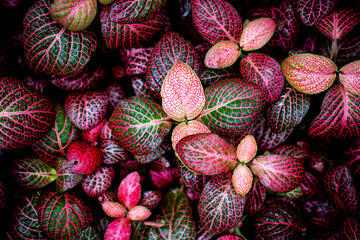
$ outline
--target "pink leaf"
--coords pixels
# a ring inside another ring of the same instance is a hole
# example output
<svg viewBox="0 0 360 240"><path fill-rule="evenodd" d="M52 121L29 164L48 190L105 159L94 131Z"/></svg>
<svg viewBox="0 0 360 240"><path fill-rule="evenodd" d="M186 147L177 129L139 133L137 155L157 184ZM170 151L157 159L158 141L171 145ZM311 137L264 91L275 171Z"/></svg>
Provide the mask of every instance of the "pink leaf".
<svg viewBox="0 0 360 240"><path fill-rule="evenodd" d="M110 225L107 228L104 236L104 240L130 240L131 230L131 220L126 217L123 217L115 219L112 223L111 221Z"/></svg>
<svg viewBox="0 0 360 240"><path fill-rule="evenodd" d="M140 200L141 196L141 192L140 177L138 173L136 172L132 172L126 177L122 180L118 189L118 194L119 202L122 204L129 210L138 204Z"/></svg>
<svg viewBox="0 0 360 240"><path fill-rule="evenodd" d="M341 82L344 86L346 89L355 94L360 96L360 60L353 62L346 65L341 68L340 71L339 77Z"/></svg>
<svg viewBox="0 0 360 240"><path fill-rule="evenodd" d="M275 23L271 18L259 18L249 23L245 28L241 36L240 41L240 46L243 50L247 51L251 51L256 50L262 47L270 40L274 33L276 24Z"/></svg>
<svg viewBox="0 0 360 240"><path fill-rule="evenodd" d="M240 162L247 163L251 161L255 156L257 152L257 144L255 139L254 136L250 135L247 135L242 139L237 148L236 155L237 153L237 157Z"/></svg>
<svg viewBox="0 0 360 240"><path fill-rule="evenodd" d="M90 197L97 197L106 192L111 185L114 179L115 175L115 169L111 166L100 166L97 171L91 174L84 177L82 181L82 187L85 193Z"/></svg>
<svg viewBox="0 0 360 240"><path fill-rule="evenodd" d="M104 124L108 121L104 118L98 125L87 131L82 131L81 134L82 139L87 142L90 143L97 141L97 140L100 135L102 129L104 125Z"/></svg>
<svg viewBox="0 0 360 240"><path fill-rule="evenodd" d="M158 172L151 170L150 171L151 178L154 185L159 188L166 188L176 180L180 177L179 176L178 169L174 167L175 168L168 168L162 171Z"/></svg>
<svg viewBox="0 0 360 240"><path fill-rule="evenodd" d="M78 174L87 175L92 173L96 171L100 165L102 161L102 154L100 150L96 147L94 146L89 146L89 144L83 141L74 141L70 146L68 150L67 157L68 161L73 164L72 168L72 172Z"/></svg>
<svg viewBox="0 0 360 240"><path fill-rule="evenodd" d="M142 221L147 219L151 214L150 210L143 206L139 206L141 205L133 207L133 208L129 211L127 216L130 220L137 221Z"/></svg>
<svg viewBox="0 0 360 240"><path fill-rule="evenodd" d="M105 201L107 202L102 203L102 208L106 215L113 218L117 218L124 217L127 213L127 211L125 207L119 203L117 202L113 202Z"/></svg>
<svg viewBox="0 0 360 240"><path fill-rule="evenodd" d="M168 116L177 121L181 121L185 119L189 120L197 117L202 110L205 104L204 90L203 89L199 78L193 70L185 63L181 62L177 62L170 70L166 76L163 83L161 90L162 104L164 110Z"/></svg>
<svg viewBox="0 0 360 240"><path fill-rule="evenodd" d="M210 48L206 54L205 59L205 66L209 68L214 68L216 69L221 68L225 68L230 66L233 65L240 55L241 51L236 43L229 41L220 41Z"/></svg>
<svg viewBox="0 0 360 240"><path fill-rule="evenodd" d="M253 180L253 176L252 173L248 167L244 164L239 164L235 169L232 176L232 181L235 191L241 195L242 196L244 196L248 193L251 188Z"/></svg>
<svg viewBox="0 0 360 240"><path fill-rule="evenodd" d="M295 9L303 23L308 26L311 26L315 24L320 20L328 15L334 6L335 0L319 0L315 1L301 0L294 0L293 3Z"/></svg>
<svg viewBox="0 0 360 240"><path fill-rule="evenodd" d="M283 61L281 66L283 74L291 85L297 90L304 93L310 94L314 94L319 93L327 89L332 85L336 78L336 72L337 68L335 64L329 59L325 57L312 54L298 54L287 58Z"/></svg>

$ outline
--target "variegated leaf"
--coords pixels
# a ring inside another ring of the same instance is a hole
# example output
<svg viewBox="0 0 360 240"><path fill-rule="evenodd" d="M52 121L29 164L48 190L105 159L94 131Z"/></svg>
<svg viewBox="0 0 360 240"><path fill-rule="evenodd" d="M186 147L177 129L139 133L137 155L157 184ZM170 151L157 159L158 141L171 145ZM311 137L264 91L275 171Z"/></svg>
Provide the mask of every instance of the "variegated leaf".
<svg viewBox="0 0 360 240"><path fill-rule="evenodd" d="M116 141L112 140L102 140L98 147L101 151L103 155L103 162L106 164L114 164L119 162L120 161L125 160L130 157L129 155L122 146L119 145Z"/></svg>
<svg viewBox="0 0 360 240"><path fill-rule="evenodd" d="M178 166L180 176L186 187L190 189L194 192L201 193L207 181L210 177L206 175L202 175L196 174L189 170L185 165L180 162L179 161Z"/></svg>
<svg viewBox="0 0 360 240"><path fill-rule="evenodd" d="M250 190L246 196L246 198L245 213L251 215L249 216L253 216L255 215L260 211L264 204L266 196L266 189L260 182L258 178L254 178L251 189Z"/></svg>
<svg viewBox="0 0 360 240"><path fill-rule="evenodd" d="M57 175L56 182L56 188L57 192L61 193L71 189L75 187L76 185L80 183L83 178L83 176L72 172L72 164L67 160L62 158L58 158L56 162L56 171Z"/></svg>
<svg viewBox="0 0 360 240"><path fill-rule="evenodd" d="M160 144L161 145L149 153L142 155L134 155L134 157L140 164L144 164L153 162L154 160L158 159L167 152L171 150L171 145L169 140L168 139L164 139L164 141Z"/></svg>
<svg viewBox="0 0 360 240"><path fill-rule="evenodd" d="M219 69L213 69L205 68L202 73L200 77L201 82L205 84L210 84L214 83L218 81L234 78L237 78L238 76L235 72L233 68Z"/></svg>
<svg viewBox="0 0 360 240"><path fill-rule="evenodd" d="M246 135L240 142L238 146L237 147L236 153L237 157L238 160L243 163L247 163L251 161L256 155L257 151L257 144L255 139L254 136L250 135Z"/></svg>
<svg viewBox="0 0 360 240"><path fill-rule="evenodd" d="M143 206L138 205L130 209L127 215L128 218L133 221L141 221L145 220L150 217L151 213L150 210Z"/></svg>
<svg viewBox="0 0 360 240"><path fill-rule="evenodd" d="M162 199L162 195L160 191L147 191L143 193L142 199L140 203L140 205L144 206L148 209L151 210L155 208L160 202Z"/></svg>
<svg viewBox="0 0 360 240"><path fill-rule="evenodd" d="M238 44L235 43L230 41L221 41L219 42L218 42L209 49L206 54L205 59L205 66L209 68L212 68L216 69L229 67L234 64L240 55L241 51L239 48Z"/></svg>
<svg viewBox="0 0 360 240"><path fill-rule="evenodd" d="M114 218L118 218L126 216L127 213L127 209L121 204L117 202L114 202L106 201L101 204L103 210L107 216Z"/></svg>
<svg viewBox="0 0 360 240"><path fill-rule="evenodd" d="M118 189L118 196L119 202L123 205L129 210L135 206L140 202L141 196L141 192L140 177L138 173L139 172L133 172L128 175L122 180Z"/></svg>
<svg viewBox="0 0 360 240"><path fill-rule="evenodd" d="M249 191L252 186L253 179L253 175L249 168L244 164L239 164L235 169L232 176L232 183L236 192L240 194L241 196L245 196Z"/></svg>
<svg viewBox="0 0 360 240"><path fill-rule="evenodd" d="M348 91L359 96L360 96L360 60L358 60L345 65L341 69L340 67L340 72L339 77L340 81Z"/></svg>
<svg viewBox="0 0 360 240"><path fill-rule="evenodd" d="M82 181L82 187L85 193L90 197L97 197L107 191L113 182L115 175L115 168L111 166L100 166L95 172L84 177Z"/></svg>
<svg viewBox="0 0 360 240"><path fill-rule="evenodd" d="M104 236L104 240L129 240L131 235L131 222L129 218L125 217L120 217L122 218L118 218L112 221L107 228Z"/></svg>
<svg viewBox="0 0 360 240"><path fill-rule="evenodd" d="M187 122L183 122L178 125L173 129L171 138L173 150L174 149L175 151L177 143L183 138L187 136L202 133L211 133L211 132L207 127L207 126L200 122L195 120L194 120Z"/></svg>
<svg viewBox="0 0 360 240"><path fill-rule="evenodd" d="M294 0L293 3L295 9L299 17L305 25L310 26L314 25L315 24L320 20L327 16L330 12L334 6L335 0L320 0L316 1L298 0Z"/></svg>

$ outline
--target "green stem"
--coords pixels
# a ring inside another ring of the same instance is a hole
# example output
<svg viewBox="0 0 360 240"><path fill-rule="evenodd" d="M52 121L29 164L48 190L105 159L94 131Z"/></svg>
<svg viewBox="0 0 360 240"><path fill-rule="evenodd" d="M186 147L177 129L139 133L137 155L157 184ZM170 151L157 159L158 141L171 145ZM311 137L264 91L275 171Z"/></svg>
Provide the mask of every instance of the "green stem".
<svg viewBox="0 0 360 240"><path fill-rule="evenodd" d="M235 228L235 235L236 235L244 239L244 240L248 240L241 232L239 228Z"/></svg>

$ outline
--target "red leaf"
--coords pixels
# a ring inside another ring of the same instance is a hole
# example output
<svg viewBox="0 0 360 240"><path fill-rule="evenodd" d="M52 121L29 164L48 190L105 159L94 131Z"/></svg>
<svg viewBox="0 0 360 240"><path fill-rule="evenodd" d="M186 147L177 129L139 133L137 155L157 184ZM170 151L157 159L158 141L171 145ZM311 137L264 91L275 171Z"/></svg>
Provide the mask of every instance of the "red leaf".
<svg viewBox="0 0 360 240"><path fill-rule="evenodd" d="M162 198L162 195L160 191L147 191L143 193L142 201L141 199L140 205L144 206L148 209L151 210L155 208L160 202Z"/></svg>
<svg viewBox="0 0 360 240"><path fill-rule="evenodd" d="M244 164L239 164L235 169L232 176L232 181L235 191L241 195L241 196L245 196L249 191L252 185L253 180L253 176L252 173L248 167Z"/></svg>
<svg viewBox="0 0 360 240"><path fill-rule="evenodd" d="M93 173L97 170L100 165L102 161L102 154L100 150L96 147L94 146L89 146L89 144L83 141L74 141L70 146L68 150L67 157L68 161L73 164L72 168L72 172L75 173L79 174L86 175Z"/></svg>
<svg viewBox="0 0 360 240"><path fill-rule="evenodd" d="M138 204L140 200L141 196L141 192L140 177L138 173L136 172L131 172L127 177L122 180L118 189L118 194L119 202L122 204L129 210Z"/></svg>
<svg viewBox="0 0 360 240"><path fill-rule="evenodd" d="M255 156L257 152L257 144L255 138L251 135L247 135L241 140L238 146L236 151L237 157L240 162L247 163L251 161Z"/></svg>
<svg viewBox="0 0 360 240"><path fill-rule="evenodd" d="M129 211L127 216L130 220L137 221L142 221L147 219L151 214L150 210L143 206L135 206Z"/></svg>
<svg viewBox="0 0 360 240"><path fill-rule="evenodd" d="M129 218L125 217L120 217L122 218L118 218L111 222L109 226L107 228L104 236L104 240L128 240L130 239L131 231L131 222Z"/></svg>
<svg viewBox="0 0 360 240"><path fill-rule="evenodd" d="M260 18L250 22L245 28L241 36L240 41L240 48L246 51L251 51L256 50L262 47L270 40L274 33L275 27L276 26L274 21L270 18Z"/></svg>
<svg viewBox="0 0 360 240"><path fill-rule="evenodd" d="M156 172L150 169L150 173L152 181L155 186L159 188L166 188L176 180L180 177L179 176L178 169L174 167L175 168L169 168L162 170L164 171Z"/></svg>
<svg viewBox="0 0 360 240"><path fill-rule="evenodd" d="M106 215L113 218L117 218L124 217L127 213L127 211L125 207L119 203L117 202L112 202L106 201L102 203L102 208Z"/></svg>
<svg viewBox="0 0 360 240"><path fill-rule="evenodd" d="M348 64L344 66L340 69L340 72L339 77L341 82L347 90L355 94L360 96L360 61L356 61Z"/></svg>
<svg viewBox="0 0 360 240"><path fill-rule="evenodd" d="M205 66L209 68L214 68L216 69L229 67L234 64L240 55L241 51L236 43L229 41L222 41L218 42L207 51L205 58Z"/></svg>
<svg viewBox="0 0 360 240"><path fill-rule="evenodd" d="M104 124L108 121L104 118L98 125L94 127L87 131L82 131L81 134L82 139L87 142L90 143L97 141L97 140L100 135L102 129L104 125Z"/></svg>

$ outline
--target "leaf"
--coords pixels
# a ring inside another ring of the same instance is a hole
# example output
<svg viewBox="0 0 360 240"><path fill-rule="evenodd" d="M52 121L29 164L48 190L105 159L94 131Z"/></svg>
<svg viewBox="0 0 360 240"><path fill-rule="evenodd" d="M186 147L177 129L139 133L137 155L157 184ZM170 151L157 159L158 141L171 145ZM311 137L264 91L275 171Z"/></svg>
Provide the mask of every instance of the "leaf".
<svg viewBox="0 0 360 240"><path fill-rule="evenodd" d="M152 170L156 172L160 172L170 167L171 163L163 156L159 157L161 158L156 159L149 164L151 170Z"/></svg>
<svg viewBox="0 0 360 240"><path fill-rule="evenodd" d="M270 40L274 33L276 25L274 21L270 18L260 18L250 22L245 28L242 34L241 33L240 43L239 43L242 50L249 51L257 50L258 49L262 47Z"/></svg>
<svg viewBox="0 0 360 240"><path fill-rule="evenodd" d="M139 48L135 49L125 50L127 59L125 70L126 74L130 76L132 75L136 75L145 74L149 60L150 57L153 51L153 47L148 47L150 48Z"/></svg>
<svg viewBox="0 0 360 240"><path fill-rule="evenodd" d="M347 217L344 222L343 226L342 226L340 231L341 239L356 239L360 238L360 229L359 231L360 225L360 221L353 217Z"/></svg>
<svg viewBox="0 0 360 240"><path fill-rule="evenodd" d="M260 182L258 178L254 178L251 189L250 190L246 196L246 199L245 212L251 216L257 215L256 214L260 211L264 204L266 196L266 189Z"/></svg>
<svg viewBox="0 0 360 240"><path fill-rule="evenodd" d="M191 68L190 66L185 63L181 62L177 62L170 70L166 76L164 80L161 88L162 106L165 112L168 116L174 120L179 122L185 120L185 119L189 120L193 119L199 115L203 108L205 104L204 90L203 89L200 80L196 74Z"/></svg>
<svg viewBox="0 0 360 240"><path fill-rule="evenodd" d="M151 214L150 210L143 206L136 206L132 208L131 208L127 216L130 220L135 221L142 221L147 219Z"/></svg>
<svg viewBox="0 0 360 240"><path fill-rule="evenodd" d="M180 162L178 164L179 173L182 180L187 188L192 190L193 191L199 193L201 193L206 183L209 178L209 176L196 174L189 170L185 165Z"/></svg>
<svg viewBox="0 0 360 240"><path fill-rule="evenodd" d="M123 23L139 23L148 20L152 18L165 6L166 0L144 0L146 1L140 0L117 0L111 5L110 14L110 19L112 22Z"/></svg>
<svg viewBox="0 0 360 240"><path fill-rule="evenodd" d="M120 218L126 216L127 212L127 209L121 204L117 202L114 202L106 201L101 204L102 206L102 208L106 215L113 218Z"/></svg>
<svg viewBox="0 0 360 240"><path fill-rule="evenodd" d="M257 146L255 138L251 135L246 135L240 142L238 146L237 147L236 153L237 157L238 160L243 163L247 163L251 161L256 155L257 151Z"/></svg>
<svg viewBox="0 0 360 240"><path fill-rule="evenodd" d="M109 102L108 111L112 113L118 103L122 100L126 98L126 95L124 90L120 83L116 82L113 82L109 84L106 90L106 91L108 95Z"/></svg>
<svg viewBox="0 0 360 240"><path fill-rule="evenodd" d="M332 53L333 53L333 48L337 48L337 52L336 61L337 65L342 66L357 60L359 59L360 51L360 36L359 32L354 31L353 34L350 34L340 40L337 41L337 45L333 46L333 41L329 39L326 41L321 49L322 51L322 55L326 56L326 57L330 58Z"/></svg>
<svg viewBox="0 0 360 240"><path fill-rule="evenodd" d="M143 194L142 199L140 203L140 205L145 207L150 210L152 210L159 204L162 199L162 195L160 191L145 191Z"/></svg>
<svg viewBox="0 0 360 240"><path fill-rule="evenodd" d="M317 55L311 54L298 54L287 58L283 61L281 65L282 71L284 75L290 84L297 90L304 93L311 94L315 94L324 91L330 87L334 82L336 78L336 74L337 68L335 64L329 59L325 57Z"/></svg>
<svg viewBox="0 0 360 240"><path fill-rule="evenodd" d="M156 103L145 98L135 97L131 97L131 98L120 101L109 120L109 127L120 144L129 152L136 155L143 155L148 153L159 147L161 143L170 130L171 124L163 109Z"/></svg>
<svg viewBox="0 0 360 240"><path fill-rule="evenodd" d="M82 187L85 193L90 197L97 197L101 195L103 193L107 191L113 182L115 175L115 171L114 167L110 166L100 166L95 172L84 177L82 181Z"/></svg>
<svg viewBox="0 0 360 240"><path fill-rule="evenodd" d="M338 40L342 38L356 26L360 21L360 12L353 9L343 9L341 10L339 9L334 11L322 19L315 25L318 30L327 37L333 40Z"/></svg>
<svg viewBox="0 0 360 240"><path fill-rule="evenodd" d="M77 235L75 239L74 238L71 240L99 240L101 239L100 235L93 227L89 226L83 230Z"/></svg>
<svg viewBox="0 0 360 240"><path fill-rule="evenodd" d="M24 158L13 161L12 166L10 169L11 173L16 181L22 186L30 190L41 188L49 184L57 178L57 174L54 168L53 168L41 160L37 158Z"/></svg>
<svg viewBox="0 0 360 240"><path fill-rule="evenodd" d="M65 113L64 107L57 103L56 102L55 107L56 116L55 114L55 121L50 130L40 138L37 142L32 145L32 147L40 158L44 159L47 163L53 166L55 165L55 158L64 158L66 155L66 151L70 144L77 138L79 131L72 123L68 117Z"/></svg>
<svg viewBox="0 0 360 240"><path fill-rule="evenodd" d="M237 193L232 185L231 177L231 173L227 173L221 175L213 176L205 186L203 190L199 201L198 208L199 215L202 227L207 230L210 235L214 235L225 232L234 227L240 222L243 214L245 203L245 197L244 197Z"/></svg>
<svg viewBox="0 0 360 240"><path fill-rule="evenodd" d="M52 19L49 11L50 7L50 0L40 0L30 8L25 16L23 23L24 30L23 34L24 48L24 54L27 63L34 72L39 73L62 75L70 74L78 72L87 64L90 59L90 56L96 51L97 41L95 35L91 31L85 30L77 33L64 29L62 26Z"/></svg>
<svg viewBox="0 0 360 240"><path fill-rule="evenodd" d="M97 4L96 0L56 0L50 5L49 12L53 19L59 23L67 29L74 32L81 31L87 28L91 24L95 17L97 10Z"/></svg>
<svg viewBox="0 0 360 240"><path fill-rule="evenodd" d="M268 93L267 102L271 104L278 100L283 89L284 85L284 77L281 71L281 67L279 63L273 58L261 53L251 53L241 60L240 64L240 68L243 79L247 82L251 82L262 88L262 89Z"/></svg>
<svg viewBox="0 0 360 240"><path fill-rule="evenodd" d="M175 167L171 168L167 168L161 171L157 172L150 170L150 173L151 179L154 185L158 188L166 188L178 180L179 176L178 171L179 170Z"/></svg>
<svg viewBox="0 0 360 240"><path fill-rule="evenodd" d="M345 149L344 154L342 158L343 161L342 161L348 168L351 172L353 174L357 176L359 176L360 174L360 138L357 138Z"/></svg>
<svg viewBox="0 0 360 240"><path fill-rule="evenodd" d="M75 236L84 229L90 225L93 219L92 215L91 210L84 202L84 201L75 195L66 192L66 193L59 194L55 192L47 192L41 199L38 206L38 212L40 219L41 227L43 231L49 238L54 239L70 239Z"/></svg>
<svg viewBox="0 0 360 240"><path fill-rule="evenodd" d="M64 192L73 188L79 183L83 180L83 176L78 174L74 174L72 171L72 164L67 160L62 158L58 158L56 162L56 171L57 175L56 182L56 189L58 193L60 193Z"/></svg>
<svg viewBox="0 0 360 240"><path fill-rule="evenodd" d="M306 160L307 160L312 157L309 152L305 149L294 145L284 145L282 146L277 148L272 152L273 154L284 155L293 157L297 159L301 162L303 162Z"/></svg>
<svg viewBox="0 0 360 240"><path fill-rule="evenodd" d="M334 202L336 207L341 213L348 214L354 214L357 209L357 199L355 186L351 174L349 170L346 166L339 166L327 171L323 177L323 181L325 190L329 195L329 196Z"/></svg>
<svg viewBox="0 0 360 240"><path fill-rule="evenodd" d="M311 137L324 138L331 140L344 140L360 136L360 97L349 92L341 85L336 85L327 92L324 98L319 115L313 120L309 130L309 134Z"/></svg>
<svg viewBox="0 0 360 240"><path fill-rule="evenodd" d="M108 95L104 92L94 91L82 93L74 92L68 95L65 99L65 110L69 118L74 125L81 130L86 131L91 129L99 124L104 119L106 112L108 104Z"/></svg>
<svg viewBox="0 0 360 240"><path fill-rule="evenodd" d="M31 145L37 141L48 132L54 122L55 116L55 111L53 103L42 95L36 92L33 88L27 87L20 81L9 77L0 78L0 110L1 114L0 129L0 149L10 149L21 148L27 145Z"/></svg>
<svg viewBox="0 0 360 240"><path fill-rule="evenodd" d="M242 240L244 239L240 237L235 235L224 235L219 238L216 240Z"/></svg>
<svg viewBox="0 0 360 240"><path fill-rule="evenodd" d="M206 54L205 59L205 66L209 68L214 68L216 69L229 67L234 64L240 55L241 51L236 43L229 41L221 41L219 42L218 42L209 49Z"/></svg>
<svg viewBox="0 0 360 240"><path fill-rule="evenodd" d="M304 195L304 193L301 186L299 186L290 191L285 193L276 193L276 196L285 197L295 200L301 199Z"/></svg>
<svg viewBox="0 0 360 240"><path fill-rule="evenodd" d="M71 171L76 174L87 175L94 173L99 167L102 161L102 154L100 150L95 146L91 146L87 143L83 141L74 141L70 146L67 153L67 158L72 167Z"/></svg>
<svg viewBox="0 0 360 240"><path fill-rule="evenodd" d="M205 68L200 76L200 81L205 84L211 84L216 82L219 81L238 77L234 70L235 69L230 68L222 69L213 69Z"/></svg>
<svg viewBox="0 0 360 240"><path fill-rule="evenodd" d="M165 24L164 25L164 20L161 15L157 15L153 18L143 22L128 24L122 24L111 21L110 16L110 10L111 6L107 5L102 8L100 16L101 27L102 35L107 47L110 49L123 49L145 47L150 44L153 40L163 32Z"/></svg>
<svg viewBox="0 0 360 240"><path fill-rule="evenodd" d="M246 131L246 130L258 116L260 112L263 108L265 103L266 95L261 89L253 84L244 82L239 79L227 79L215 83L205 89L205 104L204 109L196 119L206 125L214 132L220 134L233 136L234 135L239 135Z"/></svg>
<svg viewBox="0 0 360 240"><path fill-rule="evenodd" d="M141 192L140 177L138 173L137 172L133 172L128 175L122 180L118 189L118 198L120 203L122 204L129 210L135 206L140 202L141 196Z"/></svg>
<svg viewBox="0 0 360 240"><path fill-rule="evenodd" d="M360 79L360 69L359 71L360 65L360 61L354 61L340 68L340 72L339 77L340 81L345 88L352 93L360 96L360 87L359 83Z"/></svg>
<svg viewBox="0 0 360 240"><path fill-rule="evenodd" d="M131 82L135 95L139 97L143 97L151 99L152 97L149 88L146 83L146 80L142 77L139 76L135 76L131 78Z"/></svg>
<svg viewBox="0 0 360 240"><path fill-rule="evenodd" d="M191 135L184 138L179 141L176 147L176 151L178 154L182 162L189 168L195 172L200 174L209 175L215 175L227 172L234 169L238 161L236 157L236 152L235 148L223 139L217 135L212 133L200 133L202 134Z"/></svg>
<svg viewBox="0 0 360 240"><path fill-rule="evenodd" d="M240 38L242 31L242 24L241 19L238 13L234 7L226 1L222 0L191 0L191 8L193 12L193 19L195 27L202 36L211 43L214 44L222 40L231 41L235 43L239 43Z"/></svg>
<svg viewBox="0 0 360 240"><path fill-rule="evenodd" d="M305 171L303 165L297 159L292 157L274 154L267 155L263 155L256 158L252 161L251 168L252 172L259 177L260 182L266 187L276 192L287 192L292 190L296 187L300 185L304 178Z"/></svg>
<svg viewBox="0 0 360 240"><path fill-rule="evenodd" d="M101 141L106 140L116 140L113 133L112 132L108 125L108 120L104 125L101 131L100 135L100 139Z"/></svg>
<svg viewBox="0 0 360 240"><path fill-rule="evenodd" d="M249 168L244 164L239 164L235 169L232 176L232 181L235 191L241 195L241 196L245 196L249 191L252 185L253 179L253 175Z"/></svg>
<svg viewBox="0 0 360 240"><path fill-rule="evenodd" d="M165 140L160 144L161 145L149 153L142 155L134 155L134 157L139 163L143 164L150 163L154 161L159 158L167 152L171 150L171 146L169 141L167 139L163 139Z"/></svg>
<svg viewBox="0 0 360 240"><path fill-rule="evenodd" d="M98 197L97 199L100 204L104 204L103 203L108 201L109 202L118 202L118 198L116 193L111 191L107 191L105 192Z"/></svg>
<svg viewBox="0 0 360 240"><path fill-rule="evenodd" d="M156 218L156 222L164 222L164 226L160 227L152 227L148 230L147 237L150 240L156 240L175 239L180 240L191 239L195 239L196 233L196 227L192 209L191 204L185 193L177 189L173 189L167 193L164 197L163 202L160 207L155 216Z"/></svg>
<svg viewBox="0 0 360 240"><path fill-rule="evenodd" d="M201 60L200 56L195 49L191 42L183 37L177 33L169 31L159 41L155 46L150 58L146 74L147 84L150 90L156 98L160 98L160 93L163 82L166 76L172 67L178 62L183 62L190 66L191 70L192 68L198 77L201 72Z"/></svg>
<svg viewBox="0 0 360 240"><path fill-rule="evenodd" d="M89 143L93 143L97 141L100 135L101 131L103 127L107 121L105 118L99 123L99 124L87 131L82 131L81 134L81 138L85 141Z"/></svg>
<svg viewBox="0 0 360 240"><path fill-rule="evenodd" d="M299 17L306 26L311 26L315 24L320 20L327 16L333 8L334 6L335 0L326 0L314 1L298 0L294 0L293 3L295 9Z"/></svg>
<svg viewBox="0 0 360 240"><path fill-rule="evenodd" d="M283 91L278 101L269 107L266 112L266 116L269 125L271 129L274 133L279 133L285 130L291 129L300 124L310 107L311 100L309 96L301 92L297 92L294 88L290 87L286 87Z"/></svg>
<svg viewBox="0 0 360 240"><path fill-rule="evenodd" d="M98 147L101 151L103 156L103 162L106 164L114 164L119 162L120 161L125 160L130 157L128 155L128 154L123 147L120 146L116 141L112 140L103 140L98 146Z"/></svg>
<svg viewBox="0 0 360 240"><path fill-rule="evenodd" d="M107 228L104 236L104 240L128 240L130 239L131 231L131 222L129 218L125 217L121 217L114 220L113 220Z"/></svg>
<svg viewBox="0 0 360 240"><path fill-rule="evenodd" d="M171 138L173 150L174 149L175 151L177 143L183 138L187 136L202 133L211 133L211 132L207 127L207 126L202 123L195 120L191 120L193 121L183 122L178 125L173 129Z"/></svg>
<svg viewBox="0 0 360 240"><path fill-rule="evenodd" d="M305 175L304 180L300 185L304 193L304 197L308 199L309 199L313 196L318 193L318 180L315 176L308 172L305 172Z"/></svg>

